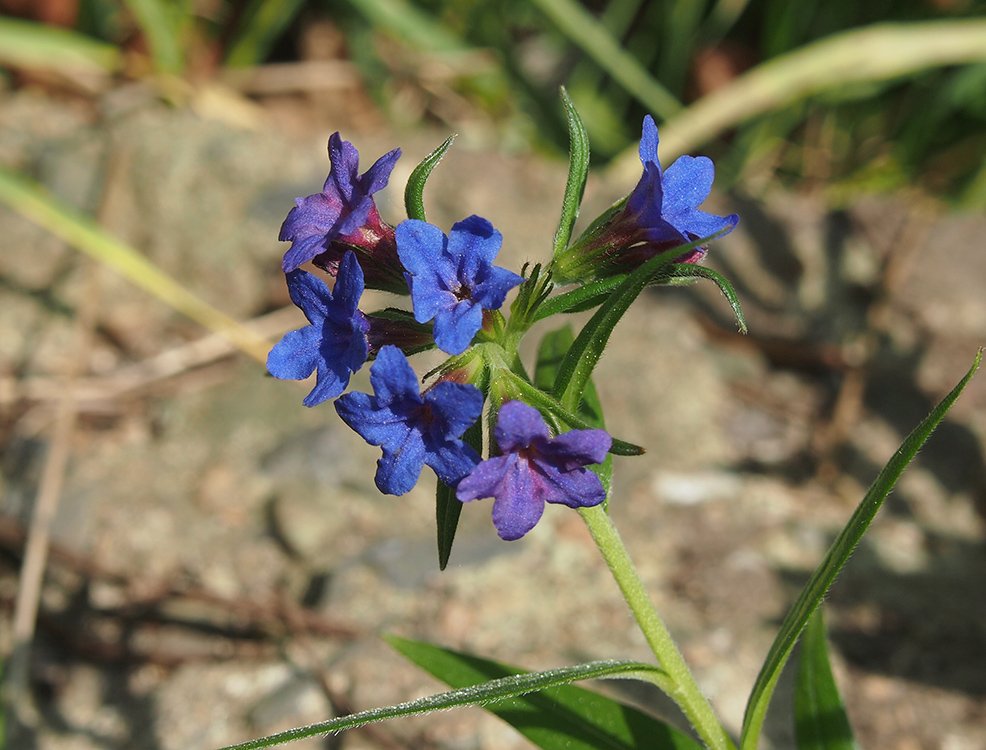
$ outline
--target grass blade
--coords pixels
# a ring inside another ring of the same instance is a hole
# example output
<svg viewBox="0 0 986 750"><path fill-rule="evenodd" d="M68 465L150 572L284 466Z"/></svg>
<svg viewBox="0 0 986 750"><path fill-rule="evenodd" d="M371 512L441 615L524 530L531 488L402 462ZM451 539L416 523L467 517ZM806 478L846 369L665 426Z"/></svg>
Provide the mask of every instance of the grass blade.
<svg viewBox="0 0 986 750"><path fill-rule="evenodd" d="M745 713L740 750L754 750L757 746L767 709L781 672L803 630L862 537L904 470L943 419L950 408L971 379L980 365L983 353L980 348L970 369L957 385L907 437L873 483L847 524L834 542L785 617L755 683Z"/></svg>
<svg viewBox="0 0 986 750"><path fill-rule="evenodd" d="M117 48L70 30L52 27L37 23L0 17L0 64L20 68L49 70L71 75L87 72L106 75L119 70L122 65L122 56Z"/></svg>
<svg viewBox="0 0 986 750"><path fill-rule="evenodd" d="M247 67L263 63L275 43L296 16L303 4L303 0L253 0L244 12L243 17L234 34L232 42L227 52L225 62L229 67Z"/></svg>
<svg viewBox="0 0 986 750"><path fill-rule="evenodd" d="M185 63L181 36L183 21L183 3L166 3L159 0L124 0L147 39L155 66L159 72L177 74L183 71Z"/></svg>
<svg viewBox="0 0 986 750"><path fill-rule="evenodd" d="M636 750L643 747L653 750L698 750L701 746L693 739L657 719L591 691L561 683L537 693L500 701L483 707L515 728L536 746L548 750ZM432 645L390 636L388 640L402 655L452 687L464 687L492 679L508 679L525 675L513 667ZM664 673L656 667L643 664L623 663L627 672L613 672L602 677L635 677L662 685ZM642 670L634 675L633 669Z"/></svg>
<svg viewBox="0 0 986 750"><path fill-rule="evenodd" d="M260 362L265 363L269 345L264 339L190 292L181 284L133 249L107 233L89 217L49 196L42 187L18 175L0 168L0 204L5 204L24 217L57 236L70 245L109 267L171 307L212 331L224 336L239 349Z"/></svg>
<svg viewBox="0 0 986 750"><path fill-rule="evenodd" d="M822 610L820 607L808 622L802 641L799 670L795 688L794 703L796 734L798 750L858 750L830 665Z"/></svg>

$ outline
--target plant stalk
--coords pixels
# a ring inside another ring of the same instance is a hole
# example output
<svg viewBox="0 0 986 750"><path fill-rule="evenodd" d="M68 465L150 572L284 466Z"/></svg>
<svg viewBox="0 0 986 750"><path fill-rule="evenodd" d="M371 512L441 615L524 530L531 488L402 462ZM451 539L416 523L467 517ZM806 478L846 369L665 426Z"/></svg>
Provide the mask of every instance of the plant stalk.
<svg viewBox="0 0 986 750"><path fill-rule="evenodd" d="M691 723L696 732L706 745L714 750L734 750L735 746L729 737L708 701L700 690L664 622L653 606L626 548L611 518L600 506L579 510L595 542L619 587L651 650L668 676L669 694Z"/></svg>

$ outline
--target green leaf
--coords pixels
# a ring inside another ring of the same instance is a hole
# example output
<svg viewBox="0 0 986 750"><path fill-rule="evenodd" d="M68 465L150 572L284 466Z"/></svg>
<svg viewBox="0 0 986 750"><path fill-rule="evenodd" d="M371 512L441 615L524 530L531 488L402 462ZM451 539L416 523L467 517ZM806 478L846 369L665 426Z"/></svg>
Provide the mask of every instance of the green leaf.
<svg viewBox="0 0 986 750"><path fill-rule="evenodd" d="M980 365L983 353L980 349L970 369L957 385L907 437L873 483L845 527L836 539L785 617L755 683L745 712L741 744L741 750L752 750L756 747L770 700L781 672L798 638L867 529L904 470L943 419L950 408L971 379Z"/></svg>
<svg viewBox="0 0 986 750"><path fill-rule="evenodd" d="M118 70L122 64L122 56L117 48L70 30L52 27L37 23L0 17L0 64L14 67L61 72L67 75L82 73L105 75Z"/></svg>
<svg viewBox="0 0 986 750"><path fill-rule="evenodd" d="M732 309L740 332L746 334L748 330L745 317L742 311L738 297L730 281L721 274L710 268L696 264L684 263L671 266L669 276L671 280L678 279L704 279L709 280L716 284Z"/></svg>
<svg viewBox="0 0 986 750"><path fill-rule="evenodd" d="M633 677L663 684L665 674L654 666L630 662L599 662L540 673L526 673L506 665L428 644L390 636L387 641L408 659L452 687L464 688L488 680L534 679L539 675L558 674L560 678L534 695L526 694L484 705L485 709L510 724L535 745L546 750L634 750L645 747L651 750L700 750L701 746L694 740L663 722L594 692L564 684L575 680L588 678L588 671L609 663L613 665L607 674L595 673L594 677Z"/></svg>
<svg viewBox="0 0 986 750"><path fill-rule="evenodd" d="M613 677L634 678L662 683L664 672L651 665L626 661L601 661L582 665L535 673L513 674L506 670L501 678L395 705L363 711L346 716L291 729L271 735L224 747L222 750L258 750L314 736L339 732L392 718L414 716L457 707L488 704L522 696L579 680ZM400 651L403 647L426 646L390 636L387 640ZM690 742L687 737L668 728L654 720L660 738L662 732L674 737L682 737L684 742ZM678 743L666 747L684 750L697 750L699 745ZM623 712L631 712L631 709L615 704ZM632 746L618 745L619 749Z"/></svg>
<svg viewBox="0 0 986 750"><path fill-rule="evenodd" d="M589 168L590 152L588 137L582 121L564 86L561 86L560 92L568 125L570 145L569 150L569 170L562 205L562 210L559 225L554 236L554 255L558 255L568 246L574 226L578 216L583 196Z"/></svg>
<svg viewBox="0 0 986 750"><path fill-rule="evenodd" d="M426 220L423 196L425 184L431 173L444 156L454 142L456 135L452 134L444 142L421 161L412 172L407 183L404 196L406 211L409 218L413 219Z"/></svg>
<svg viewBox="0 0 986 750"><path fill-rule="evenodd" d="M438 554L440 570L445 570L448 563L463 503L457 499L454 489L439 480L437 484L436 501L436 513ZM475 449L477 453L482 454L482 420L480 419L464 432L463 441Z"/></svg>
<svg viewBox="0 0 986 750"><path fill-rule="evenodd" d="M571 411L554 398L511 371L499 371L500 386L513 395L525 401L539 410L567 425L571 429L594 429L597 425ZM609 453L616 455L627 456L643 455L645 451L643 447L614 438Z"/></svg>
<svg viewBox="0 0 986 750"><path fill-rule="evenodd" d="M858 750L830 665L822 609L818 608L808 623L802 641L799 669L794 693L794 708L797 743L799 750Z"/></svg>
<svg viewBox="0 0 986 750"><path fill-rule="evenodd" d="M270 51L280 36L295 18L302 6L304 0L253 0L247 7L235 32L225 60L226 64L231 67L244 67L258 65L265 61Z"/></svg>
<svg viewBox="0 0 986 750"><path fill-rule="evenodd" d="M668 250L651 258L629 274L600 307L577 337L560 368L554 391L564 407L570 409L575 408L582 398L584 390L614 328L632 303L649 283L670 264L693 248L707 243L721 233Z"/></svg>

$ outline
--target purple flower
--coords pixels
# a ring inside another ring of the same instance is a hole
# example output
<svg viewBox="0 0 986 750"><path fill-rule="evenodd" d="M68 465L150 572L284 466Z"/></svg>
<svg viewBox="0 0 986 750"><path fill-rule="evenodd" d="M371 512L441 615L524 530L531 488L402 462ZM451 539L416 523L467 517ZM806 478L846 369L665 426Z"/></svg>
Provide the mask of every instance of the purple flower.
<svg viewBox="0 0 986 750"><path fill-rule="evenodd" d="M287 274L327 250L334 239L354 234L363 226L375 206L372 195L386 186L391 172L400 154L400 149L394 149L378 159L362 176L358 176L359 155L355 147L336 132L329 139L330 172L320 193L296 199L296 206L292 208L281 227L278 240L293 242L283 258L282 267Z"/></svg>
<svg viewBox="0 0 986 750"><path fill-rule="evenodd" d="M534 408L520 401L507 401L500 409L494 435L502 455L485 460L458 484L457 497L462 502L494 496L493 522L501 539L518 540L534 527L542 515L545 502L563 504L573 508L594 506L604 501L606 494L599 477L584 466L603 461L611 445L612 439L603 429L573 430L552 438L541 414Z"/></svg>
<svg viewBox="0 0 986 750"><path fill-rule="evenodd" d="M383 448L375 478L376 487L386 494L403 495L415 485L425 463L433 469L442 482L453 486L479 462L479 455L461 440L462 433L480 417L484 397L474 385L440 381L421 394L415 374L401 351L393 346L383 346L369 372L374 395L358 392L349 393L336 400L335 407L341 418L369 443Z"/></svg>
<svg viewBox="0 0 986 750"><path fill-rule="evenodd" d="M460 354L466 349L481 326L483 309L499 309L511 288L523 282L523 278L505 269L491 265L501 246L502 236L486 219L474 215L454 224L448 237L437 227L420 220L407 220L398 225L396 235L398 255L407 272L415 319L421 323L434 319L435 342L440 349L450 354Z"/></svg>
<svg viewBox="0 0 986 750"><path fill-rule="evenodd" d="M714 177L714 163L707 157L682 156L663 172L658 159L658 130L651 115L644 118L639 151L643 172L638 184L614 214L598 225L594 225L555 261L556 279L563 281L578 281L629 271L659 253L723 231L731 231L739 221L735 213L724 217L707 213L699 209L710 193ZM683 255L677 262L689 263L701 261L706 252L706 247L698 247Z"/></svg>
<svg viewBox="0 0 986 750"><path fill-rule="evenodd" d="M333 292L317 277L305 271L295 269L286 275L288 289L292 300L304 313L311 325L286 334L268 354L267 369L273 376L283 379L305 379L315 372L317 376L316 385L304 400L305 405L311 407L342 394L348 384L351 373L359 370L368 357L367 334L370 326L365 316L356 308L364 287L362 271L353 253L349 252L342 260Z"/></svg>

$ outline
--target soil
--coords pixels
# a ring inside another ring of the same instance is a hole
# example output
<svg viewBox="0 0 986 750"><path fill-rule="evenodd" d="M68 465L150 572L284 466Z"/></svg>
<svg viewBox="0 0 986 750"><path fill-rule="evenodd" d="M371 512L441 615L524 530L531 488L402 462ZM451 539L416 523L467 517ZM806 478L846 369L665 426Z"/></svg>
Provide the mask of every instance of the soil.
<svg viewBox="0 0 986 750"><path fill-rule="evenodd" d="M486 502L466 505L448 570L437 570L431 478L403 498L381 497L371 483L377 456L328 407L303 408L304 385L273 380L249 357L230 355L119 386L118 374L202 338L204 330L6 208L0 208L0 349L1 635L8 644L23 544L67 382L81 389L30 665L29 688L40 715L13 730L18 750L171 750L216 747L342 713L420 697L442 687L389 649L379 635L396 632L537 670L598 658L648 658L648 652L577 514L552 506L534 532L514 544L496 538ZM783 614L879 470L908 432L965 372L986 337L984 217L949 213L922 196L862 197L836 211L820 196L772 191L713 196L710 210L739 212L741 227L713 247L707 263L735 280L752 334L737 335L728 307L713 287L663 288L643 295L617 329L596 376L611 433L647 447L643 458L618 458L611 509L647 585L705 690L732 731L739 727L746 697ZM425 129L393 131L372 110L322 111L307 124L275 102L246 128L139 97L105 103L101 112L27 90L1 95L0 163L30 175L226 313L246 321L285 306L277 229L294 196L315 192L326 174L325 139L337 127L360 148L365 163L398 144L405 154L379 204L384 218L400 220L400 191L411 168L447 134ZM826 603L835 668L861 747L972 750L986 747L986 546L986 379L974 381L890 499ZM536 153L505 154L478 138L464 137L439 167L425 194L430 220L444 227L474 212L488 217L506 236L501 262L512 269L549 251L566 166ZM472 708L299 743L294 747L504 749L529 746L507 725ZM766 729L770 748L794 747L789 700L783 683ZM611 683L595 686L682 723L665 701L643 688ZM593 178L583 213L588 219L630 188ZM288 312L282 331L305 323ZM352 387L367 390L365 369Z"/></svg>

